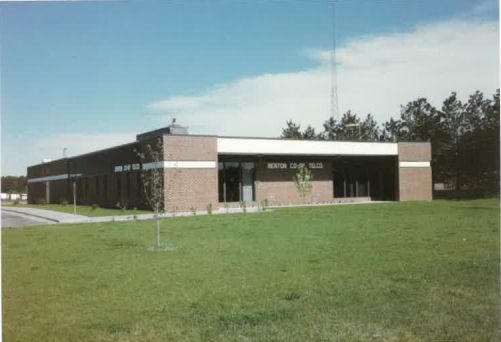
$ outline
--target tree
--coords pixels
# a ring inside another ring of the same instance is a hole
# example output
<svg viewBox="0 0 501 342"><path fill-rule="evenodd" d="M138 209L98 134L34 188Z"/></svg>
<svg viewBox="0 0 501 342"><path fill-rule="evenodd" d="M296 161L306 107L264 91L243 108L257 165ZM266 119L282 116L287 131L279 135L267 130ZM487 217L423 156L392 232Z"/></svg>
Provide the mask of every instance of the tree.
<svg viewBox="0 0 501 342"><path fill-rule="evenodd" d="M323 126L324 130L323 134L323 138L327 140L336 140L337 136L337 128L338 124L336 120L332 117L329 118L329 119L324 122Z"/></svg>
<svg viewBox="0 0 501 342"><path fill-rule="evenodd" d="M360 140L361 130L361 121L357 114L352 112L349 110L344 113L339 123L336 127L336 140Z"/></svg>
<svg viewBox="0 0 501 342"><path fill-rule="evenodd" d="M26 193L27 191L27 178L24 176L2 176L1 179L1 188L2 192L9 193Z"/></svg>
<svg viewBox="0 0 501 342"><path fill-rule="evenodd" d="M309 125L308 126L303 132L301 138L304 139L309 140L318 139L319 137L319 135L317 135L314 128Z"/></svg>
<svg viewBox="0 0 501 342"><path fill-rule="evenodd" d="M361 141L379 141L380 137L379 136L380 130L377 122L371 114L368 114L363 122L361 122L360 130L360 134L361 136L359 137Z"/></svg>
<svg viewBox="0 0 501 342"><path fill-rule="evenodd" d="M164 204L163 170L160 166L163 159L163 147L162 140L158 137L155 148L148 144L145 147L146 152L136 152L141 161L142 166L141 171L141 179L145 198L148 204L153 211L156 222L156 249L161 249L160 240L160 219L159 215L163 210ZM147 169L143 168L146 162L152 166Z"/></svg>
<svg viewBox="0 0 501 342"><path fill-rule="evenodd" d="M434 172L434 178L443 180L454 179L455 186L456 190L460 190L461 186L460 178L461 176L460 157L460 138L464 133L466 124L465 119L465 110L466 106L458 99L456 93L452 92L450 96L444 100L441 112L444 137L441 141L442 143L437 150L433 151L436 160Z"/></svg>
<svg viewBox="0 0 501 342"><path fill-rule="evenodd" d="M296 125L292 120L290 120L286 122L286 128L282 129L281 139L282 138L297 139L301 139L302 135L300 131L300 125Z"/></svg>
<svg viewBox="0 0 501 342"><path fill-rule="evenodd" d="M391 116L390 120L384 123L382 131L380 140L382 141L386 141L397 142L404 135L401 131L401 122L398 120L393 119Z"/></svg>
<svg viewBox="0 0 501 342"><path fill-rule="evenodd" d="M437 129L440 129L440 116L437 110L424 98L418 98L417 100L410 102L406 105L401 107L401 122L400 131L403 138L408 141L428 141L437 134Z"/></svg>
<svg viewBox="0 0 501 342"><path fill-rule="evenodd" d="M313 175L311 171L304 164L300 164L294 177L293 177L297 190L302 201L304 204L306 195L310 193L312 189L312 185Z"/></svg>
<svg viewBox="0 0 501 342"><path fill-rule="evenodd" d="M471 95L466 105L465 112L465 131L461 140L462 157L461 158L461 167L465 176L465 185L474 196L484 196L498 192L499 188L499 89L492 99L485 99L482 93L478 91Z"/></svg>

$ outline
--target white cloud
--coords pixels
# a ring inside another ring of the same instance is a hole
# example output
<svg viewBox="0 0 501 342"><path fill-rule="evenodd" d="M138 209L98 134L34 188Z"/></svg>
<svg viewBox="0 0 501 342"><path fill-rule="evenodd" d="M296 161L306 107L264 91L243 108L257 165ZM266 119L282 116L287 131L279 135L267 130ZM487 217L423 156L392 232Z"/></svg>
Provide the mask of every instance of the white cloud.
<svg viewBox="0 0 501 342"><path fill-rule="evenodd" d="M459 96L465 99L478 88L489 96L499 87L498 23L490 21L449 21L416 27L412 32L373 36L352 40L337 49L338 91L340 113L350 109L362 114L373 113L380 122L387 120L390 116L398 116L401 105L420 96L426 97L437 107L451 91L457 91ZM292 119L304 125L311 124L318 128L328 118L330 111L330 90L329 51L307 50L307 54L312 58L316 65L309 69L295 72L259 75L216 86L194 96L172 96L147 105L150 112L159 114L167 122L174 115L180 123L188 125L192 133L208 133L233 135L278 136L287 119Z"/></svg>

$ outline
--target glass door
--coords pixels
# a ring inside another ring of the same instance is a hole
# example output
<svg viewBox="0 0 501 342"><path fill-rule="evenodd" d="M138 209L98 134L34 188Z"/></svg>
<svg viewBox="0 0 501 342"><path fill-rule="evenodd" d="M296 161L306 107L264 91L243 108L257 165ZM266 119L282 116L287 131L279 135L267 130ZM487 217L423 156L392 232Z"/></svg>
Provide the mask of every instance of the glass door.
<svg viewBox="0 0 501 342"><path fill-rule="evenodd" d="M252 201L253 201L254 197L253 193L254 181L254 163L250 162L242 162L242 200L247 202Z"/></svg>
<svg viewBox="0 0 501 342"><path fill-rule="evenodd" d="M240 168L238 162L225 162L225 172L226 202L240 202L240 186L241 182L240 177Z"/></svg>

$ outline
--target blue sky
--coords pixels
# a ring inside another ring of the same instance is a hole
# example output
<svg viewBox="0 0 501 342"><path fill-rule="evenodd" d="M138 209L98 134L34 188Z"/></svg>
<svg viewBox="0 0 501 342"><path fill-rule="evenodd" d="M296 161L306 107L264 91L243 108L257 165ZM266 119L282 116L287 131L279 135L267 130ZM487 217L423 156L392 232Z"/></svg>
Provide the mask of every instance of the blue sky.
<svg viewBox="0 0 501 342"><path fill-rule="evenodd" d="M325 54L331 46L330 8L328 1L158 1L158 2L47 2L44 3L0 3L2 175L25 175L27 165L38 163L42 158L59 158L63 147L72 155L133 140L136 133L166 125L172 116L189 125L193 133L277 136L287 117L319 128L328 115L324 105L330 100ZM484 89L490 95L499 85L499 71L493 60L498 60L498 1L480 0L345 0L336 2L340 111L352 108L363 114L374 112L379 121L398 115L397 103L401 104L418 96L440 99L453 90L466 97L469 90ZM442 36L443 41L431 42L433 53L442 55L475 43L471 50L477 52L456 62L456 54L441 65L429 54L430 66L414 64L414 69L401 69L402 60L411 61L413 56L426 53L415 46ZM418 83L413 87L385 89L392 99L385 102L367 100L355 96L371 93L369 84L358 84L354 80L379 78L381 84L404 82L399 77L407 76L405 83ZM431 89L426 85L436 81L407 82L412 75L420 75L418 68L442 70L440 88ZM474 82L465 82L456 77L473 66L482 64ZM390 70L382 65L394 64Z"/></svg>

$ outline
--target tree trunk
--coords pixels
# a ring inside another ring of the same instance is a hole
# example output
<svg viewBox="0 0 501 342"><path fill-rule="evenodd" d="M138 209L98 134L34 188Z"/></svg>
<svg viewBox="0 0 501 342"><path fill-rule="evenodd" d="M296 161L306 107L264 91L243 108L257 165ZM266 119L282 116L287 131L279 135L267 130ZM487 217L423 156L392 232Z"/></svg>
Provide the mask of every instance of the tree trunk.
<svg viewBox="0 0 501 342"><path fill-rule="evenodd" d="M155 216L156 216L156 224L157 228L156 235L156 248L159 249L160 247L160 220L157 213Z"/></svg>

